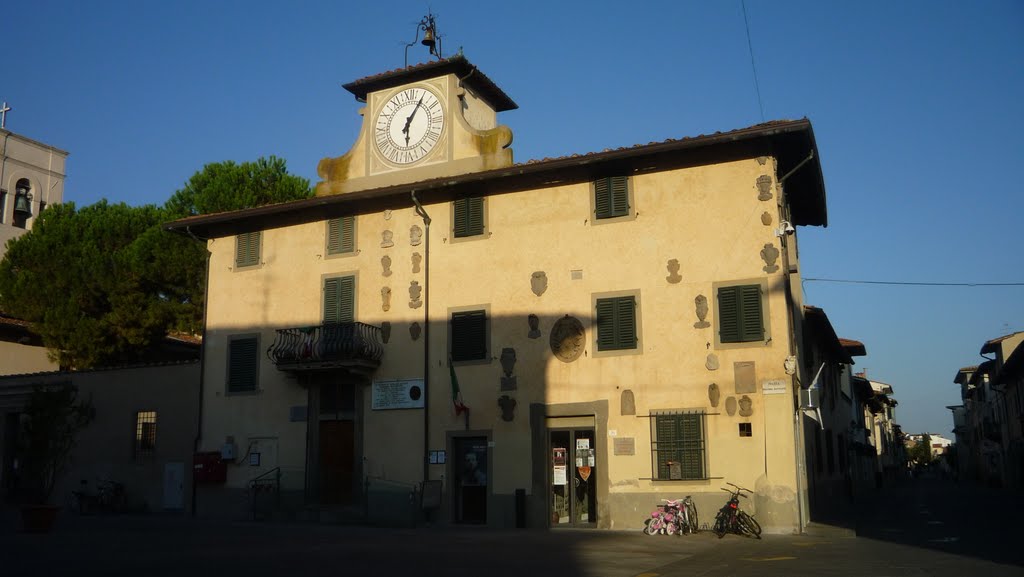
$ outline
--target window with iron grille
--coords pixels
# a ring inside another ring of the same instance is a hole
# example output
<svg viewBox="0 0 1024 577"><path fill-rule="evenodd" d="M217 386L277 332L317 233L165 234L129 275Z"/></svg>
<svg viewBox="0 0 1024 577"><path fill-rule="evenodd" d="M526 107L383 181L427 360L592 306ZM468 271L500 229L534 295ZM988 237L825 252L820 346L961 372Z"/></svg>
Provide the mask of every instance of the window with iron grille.
<svg viewBox="0 0 1024 577"><path fill-rule="evenodd" d="M145 459L155 455L156 443L156 431L157 415L156 411L138 411L136 419L135 442L135 459Z"/></svg>
<svg viewBox="0 0 1024 577"><path fill-rule="evenodd" d="M480 197L459 199L453 202L453 236L456 238L462 238L482 235L485 231L484 198Z"/></svg>
<svg viewBox="0 0 1024 577"><path fill-rule="evenodd" d="M701 411L693 412L659 412L651 414L652 438L652 457L653 479L658 480L698 480L707 478L707 462L705 436L705 413Z"/></svg>
<svg viewBox="0 0 1024 577"><path fill-rule="evenodd" d="M596 179L593 184L594 192L594 208L596 220L606 219L629 216L631 212L629 188L629 179L625 175Z"/></svg>
<svg viewBox="0 0 1024 577"><path fill-rule="evenodd" d="M258 338L254 336L240 336L229 339L228 359L227 393L236 393L255 392L257 388L258 374Z"/></svg>
<svg viewBox="0 0 1024 577"><path fill-rule="evenodd" d="M261 241L261 231L238 234L236 240L235 268L239 268L255 266L260 263Z"/></svg>
<svg viewBox="0 0 1024 577"><path fill-rule="evenodd" d="M450 355L453 362L485 360L489 358L488 320L485 310L452 312L449 329L449 339Z"/></svg>
<svg viewBox="0 0 1024 577"><path fill-rule="evenodd" d="M719 287L717 292L718 302L718 311L719 339L720 343L731 343L763 341L765 337L762 306L762 290L759 284Z"/></svg>
<svg viewBox="0 0 1024 577"><path fill-rule="evenodd" d="M347 323L354 322L355 310L355 276L344 276L340 277L328 278L324 280L323 297L324 312L323 314L324 324Z"/></svg>
<svg viewBox="0 0 1024 577"><path fill-rule="evenodd" d="M355 252L355 217L351 215L328 220L327 225L327 255L348 254Z"/></svg>
<svg viewBox="0 0 1024 577"><path fill-rule="evenodd" d="M597 334L597 351L633 349L637 348L638 334L636 320L636 297L632 295L609 298L597 298L595 307Z"/></svg>

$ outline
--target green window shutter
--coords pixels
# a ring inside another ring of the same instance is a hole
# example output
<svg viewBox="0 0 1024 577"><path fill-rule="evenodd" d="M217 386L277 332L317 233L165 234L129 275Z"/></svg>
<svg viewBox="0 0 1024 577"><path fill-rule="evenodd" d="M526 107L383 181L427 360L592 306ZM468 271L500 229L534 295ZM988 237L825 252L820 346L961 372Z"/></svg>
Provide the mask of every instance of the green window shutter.
<svg viewBox="0 0 1024 577"><path fill-rule="evenodd" d="M451 334L451 355L453 361L482 360L487 358L487 324L485 310L454 313L452 314L450 330Z"/></svg>
<svg viewBox="0 0 1024 577"><path fill-rule="evenodd" d="M470 198L460 199L454 202L454 214L453 233L456 238L475 236L483 234L484 230L484 222L483 197Z"/></svg>
<svg viewBox="0 0 1024 577"><path fill-rule="evenodd" d="M678 459L681 464L682 478L687 479L704 479L703 454L703 439L702 414L685 414L679 416L679 429L681 433L681 445Z"/></svg>
<svg viewBox="0 0 1024 577"><path fill-rule="evenodd" d="M350 276L326 279L324 283L324 296L323 300L324 306L324 324L345 323L354 322L355 278Z"/></svg>
<svg viewBox="0 0 1024 577"><path fill-rule="evenodd" d="M630 211L628 189L628 178L624 176L616 176L596 180L594 184L595 198L595 218L600 219L628 216Z"/></svg>
<svg viewBox="0 0 1024 577"><path fill-rule="evenodd" d="M635 297L631 296L603 299L598 299L596 305L598 350L619 350L636 348L637 338L635 315L636 306Z"/></svg>
<svg viewBox="0 0 1024 577"><path fill-rule="evenodd" d="M703 435L703 413L684 413L686 414L655 415L655 479L706 479L705 464L705 449Z"/></svg>
<svg viewBox="0 0 1024 577"><path fill-rule="evenodd" d="M748 285L740 287L739 299L741 312L740 317L742 326L740 336L741 340L745 342L760 341L764 339L764 333L762 313L762 306L761 289L759 285Z"/></svg>
<svg viewBox="0 0 1024 577"><path fill-rule="evenodd" d="M720 342L724 343L760 341L764 339L764 331L762 315L762 306L761 287L757 285L740 285L720 288L718 292L719 307L718 314L720 337Z"/></svg>
<svg viewBox="0 0 1024 577"><path fill-rule="evenodd" d="M355 216L346 216L328 220L328 254L341 254L354 252L354 234Z"/></svg>
<svg viewBox="0 0 1024 577"><path fill-rule="evenodd" d="M261 231L239 234L236 238L236 268L259 265L260 257Z"/></svg>
<svg viewBox="0 0 1024 577"><path fill-rule="evenodd" d="M736 286L718 288L718 315L720 339L722 343L740 342L739 300L738 295L740 287Z"/></svg>
<svg viewBox="0 0 1024 577"><path fill-rule="evenodd" d="M256 387L258 360L258 344L256 338L241 338L231 340L229 346L229 370L227 388L228 393L254 391Z"/></svg>

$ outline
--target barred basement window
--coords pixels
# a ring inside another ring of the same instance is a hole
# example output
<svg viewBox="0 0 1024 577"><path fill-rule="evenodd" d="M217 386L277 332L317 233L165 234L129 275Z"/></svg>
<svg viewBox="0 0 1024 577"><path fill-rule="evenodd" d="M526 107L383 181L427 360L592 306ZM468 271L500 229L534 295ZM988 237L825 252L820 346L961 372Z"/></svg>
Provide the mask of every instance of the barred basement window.
<svg viewBox="0 0 1024 577"><path fill-rule="evenodd" d="M658 480L699 480L707 478L705 435L705 412L659 412L651 414L652 438L652 457L653 479Z"/></svg>
<svg viewBox="0 0 1024 577"><path fill-rule="evenodd" d="M135 437L135 458L138 460L148 458L155 455L156 443L156 429L157 415L156 411L142 411L137 412Z"/></svg>

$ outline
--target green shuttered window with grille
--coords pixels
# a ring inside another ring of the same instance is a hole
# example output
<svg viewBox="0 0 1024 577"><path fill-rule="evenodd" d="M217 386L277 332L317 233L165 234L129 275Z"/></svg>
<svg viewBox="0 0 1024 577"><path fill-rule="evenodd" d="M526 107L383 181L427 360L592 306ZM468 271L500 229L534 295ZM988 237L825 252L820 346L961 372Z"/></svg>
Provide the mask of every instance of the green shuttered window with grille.
<svg viewBox="0 0 1024 577"><path fill-rule="evenodd" d="M260 231L239 234L236 239L236 251L235 264L236 268L248 267L258 265L260 261L261 235Z"/></svg>
<svg viewBox="0 0 1024 577"><path fill-rule="evenodd" d="M453 204L453 235L457 238L476 236L480 235L484 233L484 203L482 197L458 199Z"/></svg>
<svg viewBox="0 0 1024 577"><path fill-rule="evenodd" d="M354 229L355 223L355 216L347 216L328 220L328 234L327 249L329 255L353 253L355 249Z"/></svg>
<svg viewBox="0 0 1024 577"><path fill-rule="evenodd" d="M634 295L619 297L597 299L596 304L597 345L599 351L633 349L637 347L636 312L636 301Z"/></svg>
<svg viewBox="0 0 1024 577"><path fill-rule="evenodd" d="M257 388L258 368L258 339L254 336L229 340L227 393L254 392Z"/></svg>
<svg viewBox="0 0 1024 577"><path fill-rule="evenodd" d="M450 327L450 352L452 361L456 362L461 361L486 360L488 356L487 322L486 311L482 310L470 311L452 313Z"/></svg>
<svg viewBox="0 0 1024 577"><path fill-rule="evenodd" d="M707 479L705 440L705 416L704 412L666 413L652 414L652 466L655 480L684 480Z"/></svg>
<svg viewBox="0 0 1024 577"><path fill-rule="evenodd" d="M324 281L324 314L324 324L347 323L354 322L355 292L355 276L345 276L343 277L329 278Z"/></svg>
<svg viewBox="0 0 1024 577"><path fill-rule="evenodd" d="M617 176L599 179L594 182L595 204L596 219L604 219L628 216L630 212L628 188L629 184L627 176Z"/></svg>
<svg viewBox="0 0 1024 577"><path fill-rule="evenodd" d="M727 343L760 341L764 339L764 327L762 315L762 302L761 287L757 285L737 285L718 288L718 314L720 342Z"/></svg>

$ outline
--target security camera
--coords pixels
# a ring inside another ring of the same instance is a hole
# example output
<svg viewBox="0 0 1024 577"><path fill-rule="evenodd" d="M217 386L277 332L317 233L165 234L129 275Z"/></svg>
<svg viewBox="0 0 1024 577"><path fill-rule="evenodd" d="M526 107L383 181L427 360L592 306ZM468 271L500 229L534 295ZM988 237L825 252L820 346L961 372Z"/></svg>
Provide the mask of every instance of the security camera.
<svg viewBox="0 0 1024 577"><path fill-rule="evenodd" d="M776 231L776 236L780 237L784 234L786 235L790 235L794 234L795 230L794 226L788 221L782 221L779 228Z"/></svg>

